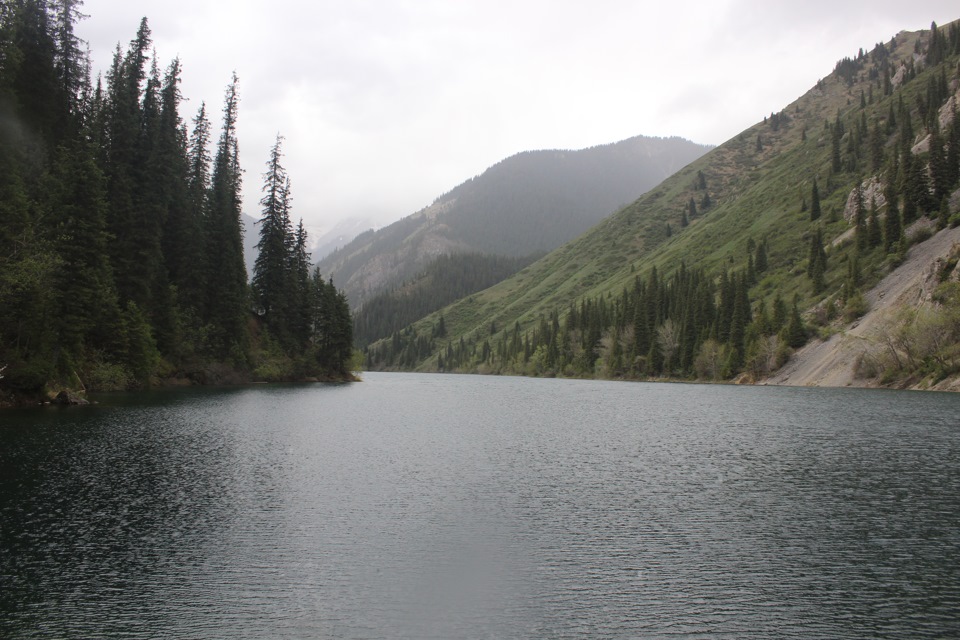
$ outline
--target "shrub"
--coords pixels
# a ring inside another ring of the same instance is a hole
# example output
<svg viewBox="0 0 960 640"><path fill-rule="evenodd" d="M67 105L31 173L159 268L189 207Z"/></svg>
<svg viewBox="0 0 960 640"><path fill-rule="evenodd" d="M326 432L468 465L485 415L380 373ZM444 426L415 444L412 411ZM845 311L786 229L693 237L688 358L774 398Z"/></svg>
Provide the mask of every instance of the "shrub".
<svg viewBox="0 0 960 640"><path fill-rule="evenodd" d="M909 244L912 245L921 243L929 239L933 236L933 229L928 226L920 226L913 231L909 238Z"/></svg>
<svg viewBox="0 0 960 640"><path fill-rule="evenodd" d="M83 367L81 372L84 385L88 390L105 391L117 391L129 389L133 386L134 378L131 372L123 365L106 360L99 353Z"/></svg>
<svg viewBox="0 0 960 640"><path fill-rule="evenodd" d="M53 374L52 368L47 360L39 358L25 361L11 361L4 372L4 386L22 392L36 392L41 390Z"/></svg>
<svg viewBox="0 0 960 640"><path fill-rule="evenodd" d="M867 302L861 292L857 291L847 299L843 313L845 321L849 323L861 317L869 310Z"/></svg>

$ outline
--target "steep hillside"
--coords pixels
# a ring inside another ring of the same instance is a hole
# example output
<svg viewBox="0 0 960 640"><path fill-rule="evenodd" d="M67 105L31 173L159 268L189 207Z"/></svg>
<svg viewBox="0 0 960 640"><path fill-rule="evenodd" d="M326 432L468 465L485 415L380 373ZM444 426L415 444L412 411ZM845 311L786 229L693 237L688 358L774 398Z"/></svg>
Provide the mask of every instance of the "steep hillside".
<svg viewBox="0 0 960 640"><path fill-rule="evenodd" d="M354 316L354 336L357 347L362 348L378 339L390 336L410 323L459 299L487 288L507 278L532 262L534 257L519 257L515 258L472 253L440 255L414 278L395 289L378 294L369 299ZM439 338L445 336L445 330L441 325L435 332Z"/></svg>
<svg viewBox="0 0 960 640"><path fill-rule="evenodd" d="M896 358L903 354L904 359L916 357L908 351L923 348L923 344L910 345L919 335L910 335L910 330L926 333L925 338L937 339L935 327L930 325L931 314L936 313L938 299L943 295L942 272L949 271L948 280L957 281L956 268L960 238L960 227L945 230L911 248L906 261L865 294L870 310L852 323L844 323L843 330L831 333L822 340L814 340L797 352L788 364L764 381L764 384L800 386L872 386L878 383L893 382L898 375ZM909 386L919 381L908 374L903 380ZM943 386L960 391L955 380Z"/></svg>
<svg viewBox="0 0 960 640"><path fill-rule="evenodd" d="M960 27L955 23L932 31L905 33L845 60L802 97L700 158L630 205L510 279L442 310L449 340L424 341L438 316L429 317L399 333L398 340L373 346L368 354L371 367L397 367L399 349L421 369L568 375L722 377L742 372L758 377L784 361L790 343L801 344L805 334L828 330L835 313L862 313L864 292L902 262L910 240L900 230L926 213L937 218L942 228L957 211L947 197L957 185L960 130L954 122L960 53ZM692 356L664 364L664 345L679 344L682 352L705 358L711 348L726 358L724 367L700 369ZM680 296L692 271L699 286L697 303ZM642 320L640 302L650 298L647 283L655 284L654 310ZM750 304L732 332L733 298ZM805 313L806 327L797 321L786 327L790 306ZM539 347L556 356L549 366L535 357ZM584 327L583 312L590 313L596 327ZM672 330L684 336L671 341Z"/></svg>
<svg viewBox="0 0 960 640"><path fill-rule="evenodd" d="M320 270L344 288L355 306L414 275L441 254L473 252L518 257L547 252L572 239L624 204L629 203L678 169L705 153L710 148L677 138L660 139L639 136L620 142L577 151L530 151L511 156L438 198L432 205L385 228L365 233L320 261Z"/></svg>

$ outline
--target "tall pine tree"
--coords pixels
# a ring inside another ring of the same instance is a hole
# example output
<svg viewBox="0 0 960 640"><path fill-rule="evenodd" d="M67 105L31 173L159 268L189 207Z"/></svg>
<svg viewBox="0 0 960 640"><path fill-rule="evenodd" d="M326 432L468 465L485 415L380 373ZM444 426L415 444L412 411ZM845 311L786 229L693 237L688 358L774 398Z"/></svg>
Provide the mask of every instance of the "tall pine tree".
<svg viewBox="0 0 960 640"><path fill-rule="evenodd" d="M282 153L281 149L282 137L278 135L271 150L264 179L261 217L259 221L259 241L256 246L259 252L255 262L252 283L256 308L273 334L286 345L290 346L291 303L293 279L291 275L293 234L289 213L290 199L288 178L281 163Z"/></svg>
<svg viewBox="0 0 960 640"><path fill-rule="evenodd" d="M216 355L224 358L229 357L239 364L246 359L248 294L247 277L243 254L243 232L241 222L241 196L242 176L239 164L239 147L236 135L239 100L237 76L235 74L225 93L222 130L213 165L206 229L205 318L213 327L211 342Z"/></svg>

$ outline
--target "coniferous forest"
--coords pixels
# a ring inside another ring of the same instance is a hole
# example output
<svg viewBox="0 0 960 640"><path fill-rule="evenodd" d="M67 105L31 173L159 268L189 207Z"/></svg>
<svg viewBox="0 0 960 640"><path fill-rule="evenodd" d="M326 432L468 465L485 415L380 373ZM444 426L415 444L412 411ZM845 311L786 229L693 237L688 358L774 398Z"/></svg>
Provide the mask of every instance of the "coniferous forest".
<svg viewBox="0 0 960 640"><path fill-rule="evenodd" d="M93 78L84 43L74 34L82 3L76 0L18 0L0 4L0 371L0 393L20 396L39 395L45 388L120 389L144 387L161 380L202 383L315 378L347 378L352 354L352 326L346 298L311 267L304 226L291 224L291 183L282 164L281 139L270 152L264 176L258 260L249 285L243 258L241 216L241 176L236 129L239 111L239 84L235 75L226 88L217 135L205 104L186 122L181 114L181 60L174 59L163 68L153 54L149 24L145 18L125 51L119 45L105 77Z"/></svg>

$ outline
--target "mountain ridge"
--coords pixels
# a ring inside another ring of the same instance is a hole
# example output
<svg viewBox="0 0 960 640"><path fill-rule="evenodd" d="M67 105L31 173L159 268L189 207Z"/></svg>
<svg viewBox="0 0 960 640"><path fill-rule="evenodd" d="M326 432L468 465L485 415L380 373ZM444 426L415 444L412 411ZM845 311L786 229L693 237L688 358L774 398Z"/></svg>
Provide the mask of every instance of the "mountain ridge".
<svg viewBox="0 0 960 640"><path fill-rule="evenodd" d="M382 229L367 231L319 262L321 270L343 286L354 305L415 275L432 260L441 254L478 252L513 257L543 253L567 241L661 181L674 167L682 166L710 148L678 138L657 138L637 136L623 141L577 150L551 150L525 151L506 158L435 199L430 205Z"/></svg>

